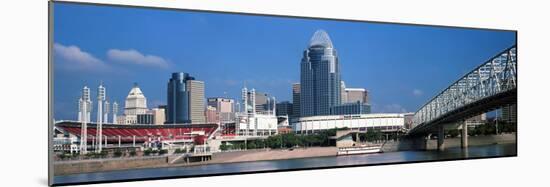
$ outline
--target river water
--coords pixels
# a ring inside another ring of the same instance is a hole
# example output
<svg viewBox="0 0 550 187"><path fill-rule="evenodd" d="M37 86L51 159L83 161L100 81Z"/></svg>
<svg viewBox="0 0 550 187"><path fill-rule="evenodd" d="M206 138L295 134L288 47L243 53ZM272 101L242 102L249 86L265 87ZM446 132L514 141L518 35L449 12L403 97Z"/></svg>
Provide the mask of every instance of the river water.
<svg viewBox="0 0 550 187"><path fill-rule="evenodd" d="M267 171L293 169L314 168L340 166L361 165L366 165L424 161L460 159L490 157L509 156L513 156L517 155L516 144L498 144L500 145L477 146L468 148L464 150L460 148L451 148L444 151L407 151L372 154L341 156L310 158L282 160L264 161L234 163L214 164L185 167L139 169L78 174L54 177L54 183L57 184L87 182L103 182L116 180L141 179L164 177L193 176L209 174L221 174L245 172L260 171Z"/></svg>

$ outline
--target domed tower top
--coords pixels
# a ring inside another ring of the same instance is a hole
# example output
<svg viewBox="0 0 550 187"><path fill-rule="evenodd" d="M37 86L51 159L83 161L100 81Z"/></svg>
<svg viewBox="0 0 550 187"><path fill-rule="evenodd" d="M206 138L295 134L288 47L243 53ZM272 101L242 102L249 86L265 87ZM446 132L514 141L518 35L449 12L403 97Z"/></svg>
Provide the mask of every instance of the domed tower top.
<svg viewBox="0 0 550 187"><path fill-rule="evenodd" d="M324 30L321 29L316 31L310 40L309 48L310 47L320 47L329 48L333 48L333 45L329 36Z"/></svg>

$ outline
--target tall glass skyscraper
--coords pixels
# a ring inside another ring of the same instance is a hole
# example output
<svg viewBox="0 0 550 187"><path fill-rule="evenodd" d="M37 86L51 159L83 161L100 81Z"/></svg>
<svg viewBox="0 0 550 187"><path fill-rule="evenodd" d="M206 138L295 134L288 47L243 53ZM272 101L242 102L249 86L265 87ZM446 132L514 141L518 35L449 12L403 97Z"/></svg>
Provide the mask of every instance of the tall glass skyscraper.
<svg viewBox="0 0 550 187"><path fill-rule="evenodd" d="M341 104L341 82L340 67L336 50L335 50L328 34L323 30L317 30L314 34L310 41L308 48L303 53L303 57L301 63L300 88L300 116L302 117L320 115L330 115L332 106L333 107Z"/></svg>
<svg viewBox="0 0 550 187"><path fill-rule="evenodd" d="M189 76L189 74L181 72L173 73L172 72L172 76L168 83L167 95L166 120L165 124L180 123L190 123L191 121L190 117L189 100L189 92L187 84L187 80L194 80L194 77Z"/></svg>

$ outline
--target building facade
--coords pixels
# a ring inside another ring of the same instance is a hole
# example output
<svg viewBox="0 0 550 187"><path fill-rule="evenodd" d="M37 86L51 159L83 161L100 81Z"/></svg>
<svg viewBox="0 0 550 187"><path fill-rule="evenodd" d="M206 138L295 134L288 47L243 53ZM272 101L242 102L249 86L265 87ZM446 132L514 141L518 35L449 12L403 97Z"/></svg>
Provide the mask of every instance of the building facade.
<svg viewBox="0 0 550 187"><path fill-rule="evenodd" d="M137 124L154 124L155 122L155 118L154 114L150 113L146 113L148 114L138 114L137 117Z"/></svg>
<svg viewBox="0 0 550 187"><path fill-rule="evenodd" d="M276 115L279 116L292 116L293 114L293 103L291 103L288 101L282 101L284 102L277 103L276 108Z"/></svg>
<svg viewBox="0 0 550 187"><path fill-rule="evenodd" d="M293 112L292 113L291 120L294 119L299 118L300 116L300 92L301 90L300 83L294 83L292 86L292 104L293 104L292 108Z"/></svg>
<svg viewBox="0 0 550 187"><path fill-rule="evenodd" d="M207 106L205 113L206 119L206 123L216 123L216 124L220 123L220 118L219 111L218 113L216 107L211 106Z"/></svg>
<svg viewBox="0 0 550 187"><path fill-rule="evenodd" d="M203 81L193 80L189 80L187 81L187 85L189 92L189 113L190 119L192 124L201 124L205 123L205 106L204 87L204 83Z"/></svg>
<svg viewBox="0 0 550 187"><path fill-rule="evenodd" d="M214 107L219 115L219 118L220 122L228 123L229 122L234 122L235 120L235 102L233 99L223 98L218 97L216 98L208 98L207 101L207 105L211 107Z"/></svg>
<svg viewBox="0 0 550 187"><path fill-rule="evenodd" d="M158 125L162 125L164 124L166 119L165 112L165 108L161 107L157 107L159 108L154 108L149 112L153 115L154 119L153 124Z"/></svg>
<svg viewBox="0 0 550 187"><path fill-rule="evenodd" d="M147 105L147 100L145 96L137 84L134 84L133 88L130 91L125 101L124 114L124 116L121 116L123 120L124 121L118 121L123 123L120 124L136 124L138 123L137 119L137 115L146 114L148 110Z"/></svg>
<svg viewBox="0 0 550 187"><path fill-rule="evenodd" d="M341 104L341 82L340 67L337 52L332 43L327 33L322 30L318 30L314 34L310 41L309 46L303 53L301 64L300 83L301 90L300 93L300 117L322 115L329 115L330 113L331 107Z"/></svg>
<svg viewBox="0 0 550 187"><path fill-rule="evenodd" d="M167 96L166 119L166 124L186 123L190 123L191 121L189 114L189 93L187 83L188 80L194 80L194 77L189 76L189 74L181 72L173 73L168 83L167 90Z"/></svg>
<svg viewBox="0 0 550 187"><path fill-rule="evenodd" d="M371 113L371 109L370 105L365 104L360 102L357 102L353 103L347 103L331 107L331 115L342 115L361 114L367 114Z"/></svg>
<svg viewBox="0 0 550 187"><path fill-rule="evenodd" d="M405 121L404 118L404 114L363 114L361 115L332 115L324 116L302 117L296 122L292 124L293 131L300 134L311 133L337 128L342 128L346 127L351 130L366 131L373 129L384 131L397 131L404 128Z"/></svg>
<svg viewBox="0 0 550 187"><path fill-rule="evenodd" d="M515 104L511 105L505 106L501 108L501 120L511 123L516 123L517 121L517 104Z"/></svg>
<svg viewBox="0 0 550 187"><path fill-rule="evenodd" d="M344 95L346 96L342 97L346 99L341 103L354 103L358 102L365 103L369 103L368 100L368 92L366 89L362 88L345 88L344 91Z"/></svg>

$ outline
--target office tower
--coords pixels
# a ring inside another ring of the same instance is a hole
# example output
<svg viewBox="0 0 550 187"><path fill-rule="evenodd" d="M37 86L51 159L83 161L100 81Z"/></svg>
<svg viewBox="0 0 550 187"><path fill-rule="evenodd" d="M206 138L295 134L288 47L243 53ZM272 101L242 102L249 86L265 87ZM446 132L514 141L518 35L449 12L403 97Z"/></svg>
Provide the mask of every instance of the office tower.
<svg viewBox="0 0 550 187"><path fill-rule="evenodd" d="M338 61L337 52L332 43L327 33L322 30L317 30L314 34L310 41L308 48L303 53L303 57L301 63L300 83L301 87L300 98L300 117L320 115L329 115L332 107L341 104L341 85L340 66Z"/></svg>
<svg viewBox="0 0 550 187"><path fill-rule="evenodd" d="M354 102L356 103L346 103L334 106L331 109L331 115L343 115L362 114L367 114L371 113L371 109L370 105L364 103L358 102Z"/></svg>
<svg viewBox="0 0 550 187"><path fill-rule="evenodd" d="M256 92L255 93L255 104L256 112L265 112L268 106L268 95L266 93Z"/></svg>
<svg viewBox="0 0 550 187"><path fill-rule="evenodd" d="M204 87L204 83L203 81L193 80L188 80L187 83L187 88L189 91L189 117L191 121L192 124L201 124L205 123L205 110Z"/></svg>
<svg viewBox="0 0 550 187"><path fill-rule="evenodd" d="M225 123L228 122L234 122L235 105L235 101L233 99L221 98L217 97L219 98L208 98L207 101L207 105L216 109L217 114L218 113L220 121Z"/></svg>
<svg viewBox="0 0 550 187"><path fill-rule="evenodd" d="M165 108L164 108L160 106L157 108L153 108L153 109L149 111L153 116L154 117L154 121L153 124L158 125L163 125L165 122L166 117L165 114Z"/></svg>
<svg viewBox="0 0 550 187"><path fill-rule="evenodd" d="M300 83L294 83L292 86L292 95L293 103L292 101L293 106L292 107L293 111L292 114L292 118L296 118L300 117L300 93L301 89L300 87Z"/></svg>
<svg viewBox="0 0 550 187"><path fill-rule="evenodd" d="M189 93L187 85L187 80L193 80L195 79L187 74L187 73L180 72L176 73L173 73L168 83L167 90L167 103L166 114L167 118L165 123L167 124L186 123L190 123L191 121L189 114Z"/></svg>
<svg viewBox="0 0 550 187"><path fill-rule="evenodd" d="M341 103L346 103L347 101L347 95L345 90L346 88L345 82L343 81L341 81L341 89L340 87L341 91Z"/></svg>
<svg viewBox="0 0 550 187"><path fill-rule="evenodd" d="M291 103L288 101L282 101L284 102L277 103L276 106L276 115L279 116L292 116L293 114L293 103Z"/></svg>
<svg viewBox="0 0 550 187"><path fill-rule="evenodd" d="M124 116L125 119L124 124L136 124L137 122L137 115L142 114L146 114L148 109L147 108L147 102L146 98L141 90L137 84L136 82L133 87L130 91L125 101Z"/></svg>
<svg viewBox="0 0 550 187"><path fill-rule="evenodd" d="M83 103L83 100L81 96L78 101L78 118L77 116L78 120L76 121L82 122L83 118L82 115L83 111L82 107Z"/></svg>
<svg viewBox="0 0 550 187"><path fill-rule="evenodd" d="M218 112L217 113L217 108L209 105L206 110L205 112L206 118L206 123L220 123L220 116Z"/></svg>
<svg viewBox="0 0 550 187"><path fill-rule="evenodd" d="M512 104L514 105L507 105L501 108L501 116L500 120L513 123L517 122L517 104Z"/></svg>
<svg viewBox="0 0 550 187"><path fill-rule="evenodd" d="M117 119L118 112L119 108L118 103L115 101L112 106L113 106L112 111L113 109L113 114L112 123L114 124L118 124Z"/></svg>
<svg viewBox="0 0 550 187"><path fill-rule="evenodd" d="M110 106L111 106L109 101L107 99L104 103L103 120L104 123L109 123L109 116Z"/></svg>
<svg viewBox="0 0 550 187"><path fill-rule="evenodd" d="M342 103L354 103L358 102L363 103L368 103L368 92L366 89L362 88L345 88L344 93L345 91L345 101Z"/></svg>
<svg viewBox="0 0 550 187"><path fill-rule="evenodd" d="M245 86L242 90L242 101L243 107L242 109L243 113L248 114L255 114L256 112L256 101L255 97L256 97L255 89L251 89L249 92Z"/></svg>

